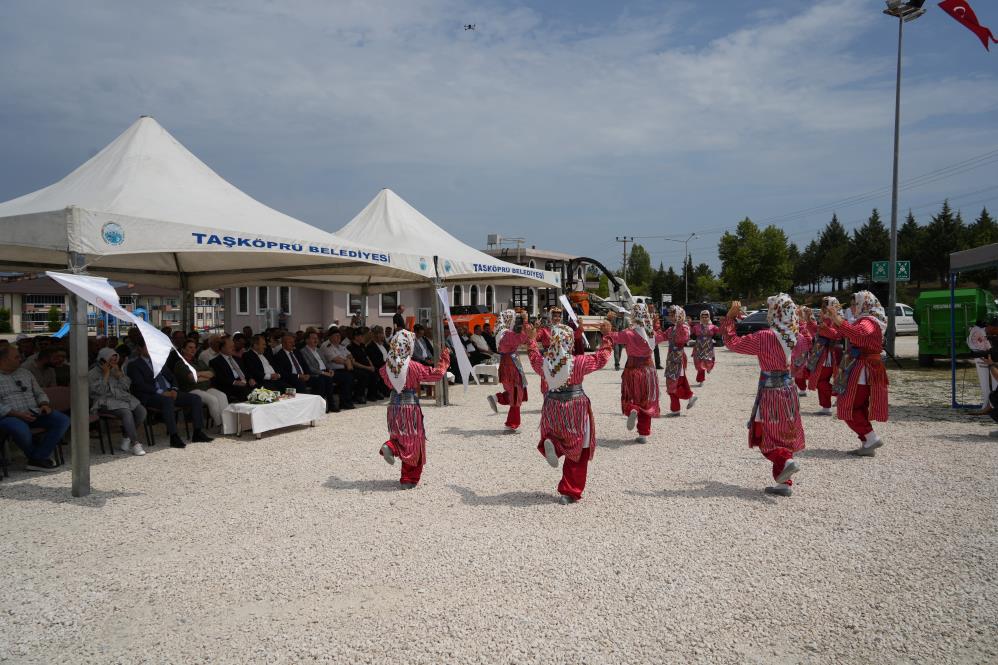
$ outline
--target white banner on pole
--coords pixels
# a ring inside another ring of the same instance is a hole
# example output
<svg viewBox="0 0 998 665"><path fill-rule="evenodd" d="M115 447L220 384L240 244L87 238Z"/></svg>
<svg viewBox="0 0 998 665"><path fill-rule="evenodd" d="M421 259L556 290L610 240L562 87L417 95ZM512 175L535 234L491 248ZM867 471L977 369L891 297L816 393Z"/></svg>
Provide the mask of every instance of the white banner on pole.
<svg viewBox="0 0 998 665"><path fill-rule="evenodd" d="M474 376L472 367L465 348L459 336L456 328L451 318L450 313L449 296L447 287L437 288L437 294L443 306L443 310L446 314L446 319L448 324L451 343L457 358L459 371L463 379L464 390L467 391L469 380L473 377L477 384L478 382L477 376Z"/></svg>
<svg viewBox="0 0 998 665"><path fill-rule="evenodd" d="M566 295L562 294L559 298L567 315L576 326L576 327L581 328L581 324L578 319L576 314L571 304ZM583 335L582 336L585 348L590 348L588 340L583 331Z"/></svg>
<svg viewBox="0 0 998 665"><path fill-rule="evenodd" d="M116 292L106 278L54 272L48 271L47 275L70 291L108 314L137 326L146 344L152 362L154 374L159 374L173 350L172 342L169 337L147 322L121 306ZM192 375L196 377L196 371L184 360Z"/></svg>

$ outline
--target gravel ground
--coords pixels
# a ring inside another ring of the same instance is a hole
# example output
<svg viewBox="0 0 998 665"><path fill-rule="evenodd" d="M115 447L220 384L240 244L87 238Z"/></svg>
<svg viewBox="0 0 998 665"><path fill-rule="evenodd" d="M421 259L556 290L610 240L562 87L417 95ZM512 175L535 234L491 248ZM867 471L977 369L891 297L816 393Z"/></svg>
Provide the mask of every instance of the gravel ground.
<svg viewBox="0 0 998 665"><path fill-rule="evenodd" d="M397 471L376 456L385 433L383 405L333 415L316 428L298 428L257 440L225 438L179 450L157 446L145 458L96 456L92 497L70 499L68 471L43 476L17 473L0 484L0 553L6 569L0 603L0 660L12 662L294 662L314 660L359 663L654 663L669 662L800 663L995 662L998 658L998 570L996 516L998 443L985 421L951 413L938 377L893 372L892 422L878 429L888 443L873 460L845 456L857 442L842 422L815 416L816 396L803 400L808 447L790 500L764 495L769 465L746 445L745 426L756 375L754 360L723 351L697 406L682 418L656 420L650 444L634 444L618 413L619 373L605 369L586 380L598 420L599 445L585 498L574 506L557 506L557 475L535 451L539 401L526 405L524 432L507 436L485 402L486 386L453 391L454 407L425 409L431 438L423 485L411 492L397 491Z"/></svg>

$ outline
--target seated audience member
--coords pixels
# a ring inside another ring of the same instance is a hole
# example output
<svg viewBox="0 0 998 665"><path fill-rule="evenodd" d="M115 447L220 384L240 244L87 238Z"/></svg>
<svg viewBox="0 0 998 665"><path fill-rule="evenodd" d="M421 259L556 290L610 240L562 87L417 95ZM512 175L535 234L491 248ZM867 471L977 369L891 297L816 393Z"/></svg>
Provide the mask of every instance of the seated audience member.
<svg viewBox="0 0 998 665"><path fill-rule="evenodd" d="M224 337L220 335L210 335L208 339L208 347L199 353L198 358L203 364L210 366L211 362L218 354Z"/></svg>
<svg viewBox="0 0 998 665"><path fill-rule="evenodd" d="M303 330L299 330L294 333L295 343L295 347L300 348L305 345L305 333Z"/></svg>
<svg viewBox="0 0 998 665"><path fill-rule="evenodd" d="M265 352L268 358L273 362L275 353L276 354L282 350L282 340L285 333L275 330L270 332L268 344Z"/></svg>
<svg viewBox="0 0 998 665"><path fill-rule="evenodd" d="M283 381L290 387L300 392L309 393L308 375L294 345L295 339L294 334L286 333L282 336L281 347L272 353L271 363L273 367L281 376Z"/></svg>
<svg viewBox="0 0 998 665"><path fill-rule="evenodd" d="M23 452L27 460L26 471L49 471L57 466L51 458L54 450L69 428L70 420L66 415L51 409L48 397L28 370L22 369L20 356L14 347L8 345L0 348L0 433L8 435ZM43 430L37 445L31 432L34 427Z"/></svg>
<svg viewBox="0 0 998 665"><path fill-rule="evenodd" d="M368 355L366 348L370 335L368 331L362 328L358 328L354 330L352 342L347 347L353 358L354 394L360 396L363 404L368 400L379 400L382 392L378 386L385 383L379 380L377 369Z"/></svg>
<svg viewBox="0 0 998 665"><path fill-rule="evenodd" d="M32 358L26 360L21 366L26 369L34 376L40 387L47 388L56 385L56 373L51 364L52 350L49 348L42 348L34 354Z"/></svg>
<svg viewBox="0 0 998 665"><path fill-rule="evenodd" d="M179 391L177 382L172 372L167 366L163 367L159 374L154 375L152 362L144 340L140 336L137 343L137 357L128 365L127 373L132 382L131 391L145 407L159 409L170 438L170 447L185 448L186 444L177 432L175 411L177 407L189 409L193 430L192 442L209 442L214 440L204 432L203 413L203 402L198 395Z"/></svg>
<svg viewBox="0 0 998 665"><path fill-rule="evenodd" d="M144 423L147 413L145 408L130 391L131 381L120 368L117 350L103 347L98 353L96 365L88 371L89 396L92 408L113 414L120 420L122 436L120 447L124 452L130 452L138 457L146 454L139 435L139 426Z"/></svg>
<svg viewBox="0 0 998 665"><path fill-rule="evenodd" d="M70 386L71 376L71 367L67 360L67 352L61 348L53 349L50 361L50 365L55 373L56 377L56 385L66 387Z"/></svg>
<svg viewBox="0 0 998 665"><path fill-rule="evenodd" d="M486 345L492 353L499 353L496 349L496 336L492 334L492 326L487 323L482 328L482 339L484 339Z"/></svg>
<svg viewBox="0 0 998 665"><path fill-rule="evenodd" d="M345 370L350 371L353 367L353 357L343 340L341 329L337 328L331 328L327 339L319 349L320 355L327 366L334 370Z"/></svg>
<svg viewBox="0 0 998 665"><path fill-rule="evenodd" d="M248 346L248 339L243 336L241 332L232 336L232 340L234 344L234 347L232 355L238 361L240 362Z"/></svg>
<svg viewBox="0 0 998 665"><path fill-rule="evenodd" d="M254 336L253 332L251 327L247 325L242 328L242 334L245 339L250 344Z"/></svg>
<svg viewBox="0 0 998 665"><path fill-rule="evenodd" d="M250 349L245 352L242 359L243 363L243 368L248 379L253 381L255 385L283 393L289 386L281 379L281 375L275 371L266 353L267 341L265 335L254 335L251 339L252 344Z"/></svg>
<svg viewBox="0 0 998 665"><path fill-rule="evenodd" d="M245 401L247 396L255 386L255 381L248 379L239 364L233 355L235 343L231 337L227 337L222 340L219 350L219 354L210 362L209 366L214 373L213 386L227 395L230 403Z"/></svg>
<svg viewBox="0 0 998 665"><path fill-rule="evenodd" d="M128 361L137 356L138 343L141 338L141 334L137 327L130 327L127 331L126 336L116 348L122 366L125 366Z"/></svg>
<svg viewBox="0 0 998 665"><path fill-rule="evenodd" d="M333 397L338 394L340 402L339 408L348 409L353 409L353 373L343 370L337 371L326 366L318 350L318 333L313 331L307 335L305 346L297 352L308 377L307 381L312 392L316 394L325 395L327 402L327 411L337 411Z"/></svg>
<svg viewBox="0 0 998 665"><path fill-rule="evenodd" d="M483 327L477 324L474 328L474 334L470 336L470 341L474 348L469 354L472 365L488 362L492 357L492 352L483 334Z"/></svg>
<svg viewBox="0 0 998 665"><path fill-rule="evenodd" d="M178 351L182 349L188 338L183 331L177 330L172 333L171 337L171 341L173 345Z"/></svg>
<svg viewBox="0 0 998 665"><path fill-rule="evenodd" d="M16 341L16 345L20 360L22 364L32 358L37 351L36 344L34 339L25 335L19 335Z"/></svg>
<svg viewBox="0 0 998 665"><path fill-rule="evenodd" d="M433 349L432 345L427 338L427 329L420 324L416 324L413 329L415 340L412 356L412 360L424 365L432 366L433 362Z"/></svg>
<svg viewBox="0 0 998 665"><path fill-rule="evenodd" d="M192 340L187 340L180 350L180 355L186 360L186 364L178 358L173 363L173 373L182 392L190 393L200 397L216 426L221 427L222 423L222 414L229 404L227 394L211 386L216 372L196 358L197 344ZM187 364L193 366L196 372L196 377L190 374Z"/></svg>
<svg viewBox="0 0 998 665"><path fill-rule="evenodd" d="M388 355L386 340L384 329L379 326L375 326L371 331L370 341L367 345L367 354L376 370L378 370L387 363ZM387 387L384 392L387 394Z"/></svg>

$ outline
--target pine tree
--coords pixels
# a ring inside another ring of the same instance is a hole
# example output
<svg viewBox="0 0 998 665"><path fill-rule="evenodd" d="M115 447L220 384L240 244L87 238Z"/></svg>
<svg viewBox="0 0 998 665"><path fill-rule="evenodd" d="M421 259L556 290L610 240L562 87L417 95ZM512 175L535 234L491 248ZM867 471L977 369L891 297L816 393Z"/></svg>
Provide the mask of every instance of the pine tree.
<svg viewBox="0 0 998 665"><path fill-rule="evenodd" d="M985 207L980 215L968 229L966 235L968 248L978 247L991 244L998 243L998 226ZM995 274L994 268L968 272L965 277L975 283L982 288L988 289Z"/></svg>
<svg viewBox="0 0 998 665"><path fill-rule="evenodd" d="M653 273L650 256L646 249L640 244L634 244L628 259L625 281L633 294L639 294L643 293L648 289Z"/></svg>
<svg viewBox="0 0 998 665"><path fill-rule="evenodd" d="M954 216L947 200L945 200L939 214L935 216L926 228L923 240L923 251L922 260L926 262L926 266L932 276L938 279L941 287L945 288L948 282L949 262L949 253L965 248L966 229L959 212Z"/></svg>
<svg viewBox="0 0 998 665"><path fill-rule="evenodd" d="M916 281L917 288L921 289L922 281L928 274L926 265L923 259L924 234L926 230L918 224L910 210L908 216L898 232L898 259L911 261L911 278Z"/></svg>
<svg viewBox="0 0 998 665"><path fill-rule="evenodd" d="M851 272L854 277L861 277L868 281L872 281L871 269L874 261L888 260L890 255L890 234L880 217L877 209L873 209L871 215L866 223L854 231L852 241L852 250L850 260Z"/></svg>
<svg viewBox="0 0 998 665"><path fill-rule="evenodd" d="M844 227L837 219L837 215L833 214L833 218L822 232L819 238L820 262L821 274L832 279L833 290L842 290L844 279L850 274L850 238Z"/></svg>

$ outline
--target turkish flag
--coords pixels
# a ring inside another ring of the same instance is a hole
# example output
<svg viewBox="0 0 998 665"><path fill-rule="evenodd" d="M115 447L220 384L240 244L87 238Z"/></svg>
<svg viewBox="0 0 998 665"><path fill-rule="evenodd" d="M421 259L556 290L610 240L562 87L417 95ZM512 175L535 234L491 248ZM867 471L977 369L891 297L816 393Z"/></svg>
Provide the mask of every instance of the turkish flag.
<svg viewBox="0 0 998 665"><path fill-rule="evenodd" d="M998 42L989 28L985 27L980 24L974 11L966 0L944 0L939 3L939 7L975 34L980 39L987 50L990 50L990 41Z"/></svg>

